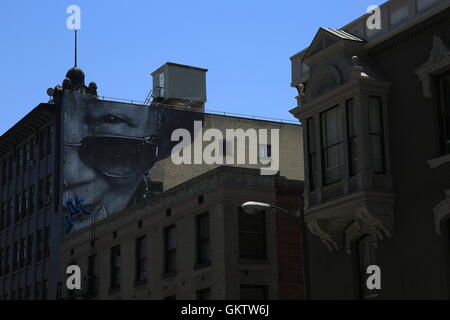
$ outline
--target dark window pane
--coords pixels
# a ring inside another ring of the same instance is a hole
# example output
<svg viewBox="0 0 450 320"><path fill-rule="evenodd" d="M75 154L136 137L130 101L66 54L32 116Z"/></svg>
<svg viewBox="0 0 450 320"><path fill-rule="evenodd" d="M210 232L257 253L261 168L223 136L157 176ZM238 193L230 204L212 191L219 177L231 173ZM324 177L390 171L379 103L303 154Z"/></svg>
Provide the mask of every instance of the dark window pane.
<svg viewBox="0 0 450 320"><path fill-rule="evenodd" d="M166 227L164 230L165 255L165 273L177 271L176 270L176 236L175 231L176 233L175 225L171 225L173 226Z"/></svg>
<svg viewBox="0 0 450 320"><path fill-rule="evenodd" d="M309 180L309 184L310 190L314 190L317 186L317 165L316 146L317 140L316 142L315 126L315 122L314 118L307 119L308 148L308 158Z"/></svg>
<svg viewBox="0 0 450 320"><path fill-rule="evenodd" d="M342 135L343 135L342 128L342 117L339 108L335 107L321 114L321 119L322 135L324 166L323 170L324 174L324 183L327 185L338 181L342 179L343 167L343 158Z"/></svg>
<svg viewBox="0 0 450 320"><path fill-rule="evenodd" d="M369 132L370 156L372 168L373 172L378 173L384 173L385 168L384 149L384 138L383 131L382 112L382 108L381 99L378 97L371 97L369 105Z"/></svg>
<svg viewBox="0 0 450 320"><path fill-rule="evenodd" d="M210 262L210 244L209 221L209 215L210 214L207 213L197 216L197 263L199 264L206 263Z"/></svg>
<svg viewBox="0 0 450 320"><path fill-rule="evenodd" d="M258 259L267 259L266 248L266 239L265 216L265 211L262 211L256 214L250 215L240 208L239 209L239 250L241 258Z"/></svg>

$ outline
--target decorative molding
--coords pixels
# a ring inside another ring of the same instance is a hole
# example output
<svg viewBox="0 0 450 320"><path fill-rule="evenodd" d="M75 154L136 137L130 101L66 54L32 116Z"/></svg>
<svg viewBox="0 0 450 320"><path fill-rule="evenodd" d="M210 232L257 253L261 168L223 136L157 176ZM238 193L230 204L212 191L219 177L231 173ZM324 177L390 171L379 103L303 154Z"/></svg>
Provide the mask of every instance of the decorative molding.
<svg viewBox="0 0 450 320"><path fill-rule="evenodd" d="M438 204L434 209L435 229L436 234L439 236L441 235L441 223L445 221L449 218L450 218L450 190L448 190L444 193L446 194L446 199L445 199Z"/></svg>
<svg viewBox="0 0 450 320"><path fill-rule="evenodd" d="M306 100L311 100L328 92L337 87L341 86L342 82L342 77L339 71L335 66L328 64L324 65L321 65L314 73L311 78L310 85L307 86L305 96Z"/></svg>
<svg viewBox="0 0 450 320"><path fill-rule="evenodd" d="M430 53L428 60L419 68L415 72L421 80L423 88L423 93L426 98L431 98L432 76L438 73L450 68L450 50L444 40L438 36L434 36L433 43L433 47Z"/></svg>

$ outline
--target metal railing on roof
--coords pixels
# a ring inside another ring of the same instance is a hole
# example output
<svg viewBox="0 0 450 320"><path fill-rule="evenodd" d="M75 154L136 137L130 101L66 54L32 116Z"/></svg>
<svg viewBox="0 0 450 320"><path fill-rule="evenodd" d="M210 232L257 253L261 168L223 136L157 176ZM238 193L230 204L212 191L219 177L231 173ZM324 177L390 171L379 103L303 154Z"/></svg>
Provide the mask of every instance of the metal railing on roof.
<svg viewBox="0 0 450 320"><path fill-rule="evenodd" d="M278 118L269 117L245 114L230 112L213 110L209 109L205 109L204 111L200 111L185 107L181 107L179 106L162 103L158 103L158 106L167 107L176 109L181 110L195 112L203 112L207 114L214 114L233 117L237 117L256 120L268 121L284 123L289 124L300 124L299 121L294 120L290 120ZM117 102L133 104L138 105L144 105L149 106L150 104L146 101L118 98L102 96L98 96L98 99L105 101L113 101Z"/></svg>

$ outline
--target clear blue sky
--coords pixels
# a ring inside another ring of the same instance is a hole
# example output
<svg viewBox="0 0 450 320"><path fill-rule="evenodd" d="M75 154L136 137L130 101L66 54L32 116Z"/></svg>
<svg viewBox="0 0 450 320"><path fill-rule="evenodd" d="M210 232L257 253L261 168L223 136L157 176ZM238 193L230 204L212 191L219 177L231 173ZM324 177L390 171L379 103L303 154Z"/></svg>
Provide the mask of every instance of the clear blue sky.
<svg viewBox="0 0 450 320"><path fill-rule="evenodd" d="M385 0L316 0L312 1L298 0L261 1L247 0L155 1L57 0L1 0L0 5L0 38L2 43L0 53L0 84L2 91L0 130L2 134L42 101L47 103L46 89L62 82L66 72L73 64L73 32L66 29L66 8L72 4L80 5L82 12L82 23L79 38L79 66L86 72L86 82L96 81L100 95L139 100L144 100L151 87L150 73L167 61L207 68L207 109L241 113L295 120L288 111L295 106L296 90L290 87L290 56L308 46L320 26L339 28L364 14L368 6L382 4Z"/></svg>

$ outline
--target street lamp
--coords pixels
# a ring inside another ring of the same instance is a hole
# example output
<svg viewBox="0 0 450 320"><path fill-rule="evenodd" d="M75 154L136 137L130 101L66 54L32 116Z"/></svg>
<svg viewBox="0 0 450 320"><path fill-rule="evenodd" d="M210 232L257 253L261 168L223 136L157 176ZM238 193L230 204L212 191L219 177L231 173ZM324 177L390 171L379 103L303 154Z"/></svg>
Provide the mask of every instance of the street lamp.
<svg viewBox="0 0 450 320"><path fill-rule="evenodd" d="M303 210L300 209L297 213L292 213L280 207L266 203L251 201L249 201L242 204L241 207L246 214L252 215L264 210L268 209L272 209L272 212L280 211L292 217L296 218L300 226L301 235L302 239L300 244L301 246L301 254L303 263L303 267L302 269L303 273L304 285L304 289L305 299L308 300L310 299L309 284L308 273L309 275L307 264L305 260L305 256L307 256L306 235L305 233L306 231L304 227L304 219Z"/></svg>
<svg viewBox="0 0 450 320"><path fill-rule="evenodd" d="M266 209L271 209L274 213L278 210L288 215L292 216L299 219L299 215L290 212L280 207L273 205L265 203L260 202L248 201L250 202L246 202L241 205L242 208L246 213L251 215L259 212Z"/></svg>

